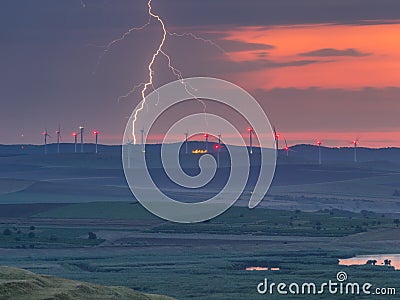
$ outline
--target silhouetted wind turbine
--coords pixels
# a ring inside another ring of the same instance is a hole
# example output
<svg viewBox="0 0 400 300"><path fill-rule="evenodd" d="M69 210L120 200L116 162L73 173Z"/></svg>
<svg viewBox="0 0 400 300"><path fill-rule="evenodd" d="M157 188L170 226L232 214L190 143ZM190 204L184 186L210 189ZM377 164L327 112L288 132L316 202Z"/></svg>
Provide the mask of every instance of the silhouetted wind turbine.
<svg viewBox="0 0 400 300"><path fill-rule="evenodd" d="M141 144L143 154L145 152L145 148L144 135L144 128L142 128L141 131Z"/></svg>
<svg viewBox="0 0 400 300"><path fill-rule="evenodd" d="M249 153L252 154L253 152L253 135L254 131L253 133L253 128L250 127L247 129L249 133Z"/></svg>
<svg viewBox="0 0 400 300"><path fill-rule="evenodd" d="M81 153L83 153L83 149L84 139L83 134L84 136L84 126L81 126L79 127L80 131L80 137L81 149Z"/></svg>
<svg viewBox="0 0 400 300"><path fill-rule="evenodd" d="M354 149L354 161L356 164L357 160L357 149L359 138L357 138L353 141Z"/></svg>
<svg viewBox="0 0 400 300"><path fill-rule="evenodd" d="M319 140L317 141L318 149L318 162L320 166L322 163L321 147L322 142Z"/></svg>
<svg viewBox="0 0 400 300"><path fill-rule="evenodd" d="M44 153L46 154L48 153L47 148L47 137L52 137L48 134L47 130L47 128L44 132L42 132L43 137L44 135Z"/></svg>
<svg viewBox="0 0 400 300"><path fill-rule="evenodd" d="M188 138L189 134L188 130L185 134L185 153L188 154Z"/></svg>
<svg viewBox="0 0 400 300"><path fill-rule="evenodd" d="M73 132L72 135L74 138L74 152L77 153L77 137L78 133L77 132Z"/></svg>
<svg viewBox="0 0 400 300"><path fill-rule="evenodd" d="M98 151L98 139L99 131L95 130L94 129L93 133L95 136L95 152L97 155Z"/></svg>
<svg viewBox="0 0 400 300"><path fill-rule="evenodd" d="M127 154L128 162L128 168L131 168L131 152L132 142L128 137L127 146L127 150L128 156Z"/></svg>
<svg viewBox="0 0 400 300"><path fill-rule="evenodd" d="M287 156L289 156L289 151L296 152L295 150L289 148L287 143L286 138L284 138L285 146L284 151L285 149L286 155Z"/></svg>
<svg viewBox="0 0 400 300"><path fill-rule="evenodd" d="M276 130L274 126L273 128L275 139L276 147L277 155L279 155L279 142L280 134L276 132Z"/></svg>
<svg viewBox="0 0 400 300"><path fill-rule="evenodd" d="M285 143L285 147L284 150L286 151L286 155L288 158L289 154L289 150L290 150L287 144L286 138L284 139Z"/></svg>
<svg viewBox="0 0 400 300"><path fill-rule="evenodd" d="M57 153L60 153L60 145L61 137L61 133L60 124L58 127L58 130L56 130L57 140Z"/></svg>
<svg viewBox="0 0 400 300"><path fill-rule="evenodd" d="M207 149L205 149L208 153L208 140L209 134L207 133L204 134L205 140L205 148Z"/></svg>
<svg viewBox="0 0 400 300"><path fill-rule="evenodd" d="M219 153L222 146L221 145L221 134L219 134L218 137L218 143L214 145L214 149L216 150L217 154L217 166L219 169L220 165L220 153Z"/></svg>

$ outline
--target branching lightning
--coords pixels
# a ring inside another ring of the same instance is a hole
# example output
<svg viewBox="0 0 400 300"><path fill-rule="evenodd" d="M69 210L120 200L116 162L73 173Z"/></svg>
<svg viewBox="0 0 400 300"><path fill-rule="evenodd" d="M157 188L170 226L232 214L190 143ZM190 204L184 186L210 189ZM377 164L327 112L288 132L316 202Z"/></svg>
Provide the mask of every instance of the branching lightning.
<svg viewBox="0 0 400 300"><path fill-rule="evenodd" d="M161 55L167 59L168 67L175 76L180 80L181 80L187 93L202 104L204 112L206 112L206 105L203 100L196 98L189 90L189 88L183 80L182 72L173 66L172 62L170 57L164 49L164 46L168 35L171 36L183 37L187 36L210 44L214 46L222 52L222 53L227 54L225 50L217 44L211 40L199 37L192 33L184 33L180 34L168 31L163 20L160 16L153 12L152 7L152 0L148 0L147 4L149 17L147 22L143 25L139 27L133 27L129 29L118 38L113 40L106 45L100 47L104 48L104 50L100 56L96 68L102 59L110 50L114 45L122 41L134 31L142 30L150 25L152 19L156 20L161 25L162 31L162 37L158 46L152 56L147 68L148 70L148 78L147 82L143 82L135 85L124 95L118 97L118 102L122 99L128 97L141 87L141 101L133 116L133 127L132 131L133 139L133 143L136 144L135 125L138 115L144 108L146 104L145 101L146 94L150 86L154 90L156 90L153 84L154 73L153 66L157 58ZM85 6L83 0L81 0L82 6Z"/></svg>

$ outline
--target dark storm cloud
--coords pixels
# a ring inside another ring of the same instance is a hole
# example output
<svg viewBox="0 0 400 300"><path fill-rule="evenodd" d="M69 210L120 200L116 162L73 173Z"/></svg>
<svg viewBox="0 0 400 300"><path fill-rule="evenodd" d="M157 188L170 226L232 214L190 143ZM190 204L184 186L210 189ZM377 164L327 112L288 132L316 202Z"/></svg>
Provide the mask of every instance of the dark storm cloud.
<svg viewBox="0 0 400 300"><path fill-rule="evenodd" d="M365 88L357 90L310 88L305 89L287 88L283 88L268 90L260 90L253 92L256 98L264 108L273 123L283 131L344 131L359 131L361 132L390 130L394 128L398 128L398 113L400 110L400 88L392 87L385 88Z"/></svg>
<svg viewBox="0 0 400 300"><path fill-rule="evenodd" d="M175 26L182 26L189 25L193 26L206 24L211 25L220 25L224 24L241 25L264 25L287 24L318 23L358 23L364 20L387 20L400 19L400 3L396 0L338 0L334 1L322 0L281 0L277 1L273 0L255 0L243 1L221 0L217 1L213 0L205 0L201 1L189 0L170 0L168 1L158 1L154 2L154 6L158 11L162 11L163 15L169 20L169 24Z"/></svg>
<svg viewBox="0 0 400 300"><path fill-rule="evenodd" d="M119 138L108 142L117 143L124 128L127 117L140 99L140 95L135 95L118 104L115 98L125 93L134 85L147 79L147 65L160 40L160 26L155 21L144 31L132 33L126 40L113 46L111 51L105 55L97 67L98 59L104 49L86 46L90 44L103 45L116 38L133 26L141 26L147 22L147 0L85 0L86 8L82 8L80 0L2 0L0 4L0 64L2 71L0 75L0 143L20 143L20 133L24 132L27 142L42 143L41 133L44 129L55 130L60 122L65 136L65 141L71 141L70 133L83 123L88 128L101 130L106 135L113 135ZM340 23L353 24L390 23L394 19L400 19L400 2L396 0L342 0L332 1L310 0L252 0L248 1L230 0L153 0L154 11L161 15L170 29L179 32L192 31L201 33L203 28L206 36L217 37L216 41L227 51L254 51L260 61L231 62L217 49L206 43L188 38L170 39L167 44L174 63L186 76L215 76L226 78L227 74L290 66L298 66L322 63L317 59L308 56L303 59L278 62L270 60L268 53L275 45L248 44L235 41L225 41L222 31L236 30L236 26L260 26L313 23ZM175 79L161 57L155 64L157 70L155 86ZM310 99L319 99L325 95L308 90L301 95L306 104L313 107ZM282 93L275 95L277 112L286 110L279 106L291 95ZM299 101L293 112L301 112L305 105ZM385 117L378 118L379 114L372 114L379 125ZM351 93L344 95L350 100L359 96ZM372 103L365 103L364 109L376 107ZM396 98L398 102L400 92L396 90ZM382 99L381 94L376 93L376 99ZM383 96L390 92L382 89Z"/></svg>
<svg viewBox="0 0 400 300"><path fill-rule="evenodd" d="M323 49L319 49L299 54L301 56L325 57L346 56L357 57L361 57L370 55L370 53L364 53L352 48L344 49L324 48Z"/></svg>

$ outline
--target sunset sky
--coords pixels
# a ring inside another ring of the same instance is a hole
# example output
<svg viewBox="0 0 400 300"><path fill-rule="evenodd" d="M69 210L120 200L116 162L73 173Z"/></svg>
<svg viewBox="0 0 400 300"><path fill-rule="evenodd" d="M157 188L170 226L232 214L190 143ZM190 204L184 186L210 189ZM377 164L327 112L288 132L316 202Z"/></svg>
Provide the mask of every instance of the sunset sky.
<svg viewBox="0 0 400 300"><path fill-rule="evenodd" d="M299 143L313 143L320 138L326 146L350 146L353 139L360 137L359 146L377 147L400 146L400 2L395 0L325 0L240 1L232 0L153 0L153 10L163 18L169 31L181 35L189 32L213 41L216 45L186 36L167 36L166 48L174 64L185 76L210 76L232 81L250 92L261 104L271 121L291 145ZM0 144L25 143L42 143L41 132L46 129L52 132L61 124L64 142L72 142L71 133L82 124L87 128L100 130L102 143L119 144L128 118L140 99L140 90L119 101L118 97L127 93L134 85L147 80L147 65L160 40L162 32L158 23L154 21L142 31L134 31L104 54L104 45L117 38L132 27L142 26L147 20L147 1L131 0L85 0L83 6L80 0L16 0L0 2L1 75L0 104ZM155 87L176 79L167 68L165 57L155 62ZM94 139L88 132L87 141Z"/></svg>

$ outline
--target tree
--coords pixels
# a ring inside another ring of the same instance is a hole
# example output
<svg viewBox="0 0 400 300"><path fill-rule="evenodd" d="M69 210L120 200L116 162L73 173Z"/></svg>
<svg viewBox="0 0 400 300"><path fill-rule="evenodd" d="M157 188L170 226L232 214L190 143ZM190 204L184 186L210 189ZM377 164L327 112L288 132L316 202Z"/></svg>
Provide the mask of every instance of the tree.
<svg viewBox="0 0 400 300"><path fill-rule="evenodd" d="M377 262L377 260L373 259L372 261L371 259L367 261L366 264L373 265L375 265Z"/></svg>
<svg viewBox="0 0 400 300"><path fill-rule="evenodd" d="M94 240L97 239L97 235L93 232L88 232L88 239Z"/></svg>

